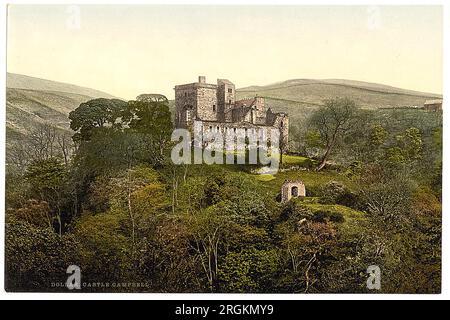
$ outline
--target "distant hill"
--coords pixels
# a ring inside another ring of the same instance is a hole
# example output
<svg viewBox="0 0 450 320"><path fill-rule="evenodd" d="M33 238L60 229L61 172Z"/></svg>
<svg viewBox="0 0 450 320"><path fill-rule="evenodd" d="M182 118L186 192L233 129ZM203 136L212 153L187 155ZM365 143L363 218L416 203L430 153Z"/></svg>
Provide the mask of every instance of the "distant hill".
<svg viewBox="0 0 450 320"><path fill-rule="evenodd" d="M443 96L437 94L420 92L392 87L386 85L352 80L332 79L319 80L307 79L294 79L263 86L253 86L237 89L237 98L251 97L257 95L266 97L266 102L268 106L272 106L275 111L283 111L288 112L293 119L301 119L306 117L312 111L322 104L324 100L336 97L348 97L354 100L359 107L373 109L383 107L413 106L415 105L422 106L426 99L440 98Z"/></svg>
<svg viewBox="0 0 450 320"><path fill-rule="evenodd" d="M27 134L36 124L45 122L50 123L64 130L68 130L69 126L68 114L82 103L91 99L103 97L106 98L115 98L112 95L96 90L65 83L57 82L18 74L8 73L7 77L6 100L6 123L8 139L8 143L15 139Z"/></svg>
<svg viewBox="0 0 450 320"><path fill-rule="evenodd" d="M55 91L59 92L64 93L76 94L84 96L101 98L117 98L104 92L88 88L66 83L53 81L29 76L19 74L11 73L7 73L7 88L27 89L41 91Z"/></svg>

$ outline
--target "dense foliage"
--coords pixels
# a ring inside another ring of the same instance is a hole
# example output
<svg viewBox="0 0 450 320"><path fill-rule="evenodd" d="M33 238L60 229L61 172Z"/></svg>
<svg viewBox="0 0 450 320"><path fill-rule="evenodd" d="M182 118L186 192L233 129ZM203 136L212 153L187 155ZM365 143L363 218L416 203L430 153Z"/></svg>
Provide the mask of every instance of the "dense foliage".
<svg viewBox="0 0 450 320"><path fill-rule="evenodd" d="M36 154L23 170L7 167L6 266L7 291L65 291L66 268L73 264L81 268L83 291L206 292L279 292L283 293L366 292L367 266L378 265L382 271L381 292L414 293L439 292L441 275L441 208L442 126L439 114L418 110L362 111L349 99L330 100L304 124L292 124L293 150L309 158L294 165L295 156L285 156L284 171L266 179L238 166L216 165L172 165L170 158L172 124L167 102L144 99L126 102L118 100L96 99L84 103L70 115L74 143L69 157L63 152ZM283 179L299 177L306 183L307 196L281 204L278 200ZM316 172L313 164L319 165L320 172Z"/></svg>

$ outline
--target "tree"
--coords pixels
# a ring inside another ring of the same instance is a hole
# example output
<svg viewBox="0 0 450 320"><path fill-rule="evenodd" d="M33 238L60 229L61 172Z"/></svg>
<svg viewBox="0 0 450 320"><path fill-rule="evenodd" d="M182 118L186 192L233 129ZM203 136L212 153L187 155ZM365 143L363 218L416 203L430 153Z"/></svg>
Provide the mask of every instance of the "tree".
<svg viewBox="0 0 450 320"><path fill-rule="evenodd" d="M317 169L319 172L326 164L330 154L338 143L343 139L356 123L358 119L358 110L354 102L346 98L335 98L337 99L326 100L324 106L319 108L310 118L310 125L319 132L321 141L325 150Z"/></svg>
<svg viewBox="0 0 450 320"><path fill-rule="evenodd" d="M67 291L66 287L59 285L66 282L67 276L66 271L67 267L74 264L80 266L79 251L79 242L73 235L65 234L60 237L47 227L43 228L39 228L24 221L14 219L10 219L6 224L5 241L5 269L6 273L5 282L5 287L7 291Z"/></svg>
<svg viewBox="0 0 450 320"><path fill-rule="evenodd" d="M412 127L405 130L404 134L396 137L399 146L401 147L406 159L412 160L416 160L421 157L422 145L423 145L421 131L416 128Z"/></svg>
<svg viewBox="0 0 450 320"><path fill-rule="evenodd" d="M62 212L65 193L65 184L67 180L67 172L65 167L57 158L50 158L49 160L37 161L31 164L27 169L25 176L27 180L30 184L32 193L48 203L53 211L55 213L59 228L58 233L62 236L62 216L63 212Z"/></svg>
<svg viewBox="0 0 450 320"><path fill-rule="evenodd" d="M258 250L250 247L239 252L231 252L227 254L220 266L218 273L221 285L221 291L236 293L263 292L270 292L276 277L278 259L276 250Z"/></svg>
<svg viewBox="0 0 450 320"><path fill-rule="evenodd" d="M122 120L127 126L132 133L136 133L143 136L142 137L145 141L146 149L150 158L157 163L162 163L167 146L169 145L173 127L172 125L171 116L167 100L159 101L153 101L145 98L145 94L138 97L144 96L141 100L133 101L129 101L127 106L122 115Z"/></svg>
<svg viewBox="0 0 450 320"><path fill-rule="evenodd" d="M377 124L372 127L370 137L370 144L374 147L378 147L384 144L387 138L388 134L384 127L378 124Z"/></svg>
<svg viewBox="0 0 450 320"><path fill-rule="evenodd" d="M54 216L47 202L32 199L27 201L25 205L15 210L10 210L8 213L18 220L26 222L37 227L45 228L46 227L53 229Z"/></svg>
<svg viewBox="0 0 450 320"><path fill-rule="evenodd" d="M63 160L66 166L68 165L74 148L70 133L49 123L40 123L31 129L29 134L23 137L12 145L8 147L7 158L7 163L21 170L25 169L32 161L36 161L47 160L51 158L59 158Z"/></svg>
<svg viewBox="0 0 450 320"><path fill-rule="evenodd" d="M359 184L361 200L364 205L366 210L376 219L385 224L385 228L391 227L399 227L406 226L410 221L411 212L412 194L415 187L415 183L409 176L408 172L397 167L390 168L379 165L372 165L367 167L361 177Z"/></svg>
<svg viewBox="0 0 450 320"><path fill-rule="evenodd" d="M101 128L107 126L113 127L122 125L120 123L116 123L116 121L120 116L122 112L127 106L127 102L117 99L112 99L98 98L79 104L81 105L69 114L69 118L71 121L70 128L76 132L73 137L74 141L89 141L93 132L97 128Z"/></svg>
<svg viewBox="0 0 450 320"><path fill-rule="evenodd" d="M157 216L163 214L168 207L168 200L166 195L164 186L159 180L158 173L151 168L143 166L137 166L126 170L125 173L111 179L109 188L113 191L110 196L111 210L116 212L125 214L128 220L128 225L130 229L132 249L132 259L136 252L137 242L145 236L146 232L154 228Z"/></svg>

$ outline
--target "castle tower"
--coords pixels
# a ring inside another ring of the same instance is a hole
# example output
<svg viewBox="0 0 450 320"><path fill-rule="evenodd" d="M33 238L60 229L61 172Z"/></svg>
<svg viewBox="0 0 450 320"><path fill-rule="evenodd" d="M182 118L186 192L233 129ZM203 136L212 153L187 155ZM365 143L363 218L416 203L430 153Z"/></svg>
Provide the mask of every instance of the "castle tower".
<svg viewBox="0 0 450 320"><path fill-rule="evenodd" d="M206 79L203 75L198 77L198 82L175 86L175 103L176 107L175 122L177 128L190 128L194 120L200 119L206 121L218 121L217 85L206 83Z"/></svg>
<svg viewBox="0 0 450 320"><path fill-rule="evenodd" d="M220 114L219 121L228 122L232 122L232 112L231 112L234 107L235 103L235 85L227 79L217 79L217 99L219 114Z"/></svg>

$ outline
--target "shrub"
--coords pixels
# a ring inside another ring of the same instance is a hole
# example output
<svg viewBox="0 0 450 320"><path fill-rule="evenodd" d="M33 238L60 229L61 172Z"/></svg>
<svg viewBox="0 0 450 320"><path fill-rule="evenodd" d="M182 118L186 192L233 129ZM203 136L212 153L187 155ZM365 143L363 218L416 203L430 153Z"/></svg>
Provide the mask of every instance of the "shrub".
<svg viewBox="0 0 450 320"><path fill-rule="evenodd" d="M324 204L338 204L346 206L353 208L358 208L358 200L357 195L353 193L343 184L335 181L331 181L325 185L322 191L323 198L319 201Z"/></svg>

